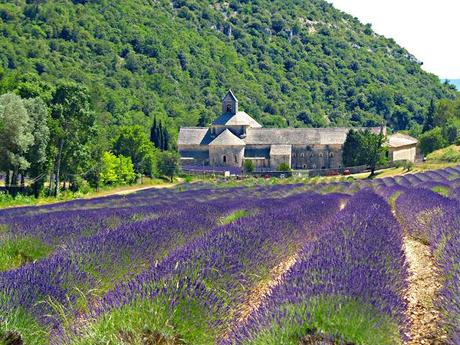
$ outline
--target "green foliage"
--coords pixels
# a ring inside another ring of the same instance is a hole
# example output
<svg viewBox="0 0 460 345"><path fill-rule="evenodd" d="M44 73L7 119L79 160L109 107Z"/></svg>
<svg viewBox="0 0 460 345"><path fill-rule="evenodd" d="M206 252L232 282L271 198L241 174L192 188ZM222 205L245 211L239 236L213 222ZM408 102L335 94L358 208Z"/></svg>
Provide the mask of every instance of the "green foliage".
<svg viewBox="0 0 460 345"><path fill-rule="evenodd" d="M48 147L50 139L50 132L48 127L49 115L49 111L44 101L40 98L24 99L24 105L30 117L32 125L32 134L34 138L34 142L28 151L26 157L30 164L30 166L27 172L29 176L33 181L32 186L35 197L38 197L43 188L49 166L48 152Z"/></svg>
<svg viewBox="0 0 460 345"><path fill-rule="evenodd" d="M245 111L267 126L376 125L378 120L377 114L386 116L394 129L408 129L423 125L430 99L451 98L457 93L447 85L442 85L436 76L424 72L413 56L390 39L374 34L371 27L319 0L309 1L235 1L226 6L217 1L196 0L192 2L171 1L59 1L43 0L38 4L32 1L18 1L1 4L0 11L2 30L0 37L0 92L12 91L28 98L40 96L47 104L53 93L52 86L65 77L87 87L97 114L110 114L110 125L149 125L155 116L164 119L173 141L179 126L193 126L207 124L220 113L220 96L230 87L234 88Z"/></svg>
<svg viewBox="0 0 460 345"><path fill-rule="evenodd" d="M386 155L387 149L384 145L384 133L376 134L368 130L360 131L362 130L350 130L345 141L343 151L343 164L350 167L353 166L368 165L371 170L371 175L373 174L377 166L386 163Z"/></svg>
<svg viewBox="0 0 460 345"><path fill-rule="evenodd" d="M31 120L23 101L19 96L11 94L0 95L0 157L2 157L0 161L0 170L4 171L13 170L13 184L17 184L14 178L20 171L29 168L30 164L26 156L27 152L34 141L31 124Z"/></svg>
<svg viewBox="0 0 460 345"><path fill-rule="evenodd" d="M169 178L172 183L174 177L179 173L179 169L180 157L178 153L165 151L158 154L157 167L158 173L160 176L164 176Z"/></svg>
<svg viewBox="0 0 460 345"><path fill-rule="evenodd" d="M229 215L224 217L220 220L220 224L225 225L233 222L241 218L245 217L250 214L249 213L248 211L243 209L244 210L238 210L234 212Z"/></svg>
<svg viewBox="0 0 460 345"><path fill-rule="evenodd" d="M442 148L447 145L447 141L442 134L442 129L439 127L435 127L435 128L422 134L419 139L419 144L421 152L425 155Z"/></svg>
<svg viewBox="0 0 460 345"><path fill-rule="evenodd" d="M168 131L161 121L160 120L157 124L157 121L155 116L153 124L150 131L150 140L154 145L154 146L162 151L167 151L170 147L170 136Z"/></svg>
<svg viewBox="0 0 460 345"><path fill-rule="evenodd" d="M433 152L429 154L426 158L428 162L443 162L456 163L460 163L460 146L459 146L452 145L447 147Z"/></svg>
<svg viewBox="0 0 460 345"><path fill-rule="evenodd" d="M74 191L78 189L77 177L82 176L89 167L89 143L92 136L95 122L95 114L92 109L90 94L87 88L79 84L72 82L61 82L57 86L50 103L51 111L51 132L52 144L55 148L54 171L55 175L54 188L54 196L59 194L61 174L68 180L72 182Z"/></svg>
<svg viewBox="0 0 460 345"><path fill-rule="evenodd" d="M361 145L362 140L362 135L363 135L361 131L350 130L347 135L343 148L343 162L344 166L349 167L358 166L363 164L362 157L359 151L358 151Z"/></svg>
<svg viewBox="0 0 460 345"><path fill-rule="evenodd" d="M372 306L363 304L358 300L348 297L338 296L317 297L297 306L287 306L283 324L275 324L270 328L261 331L255 339L245 342L244 345L275 345L279 344L294 345L301 343L301 339L312 332L327 334L335 337L338 343L393 345L402 344L399 334L398 326L388 317L380 313Z"/></svg>
<svg viewBox="0 0 460 345"><path fill-rule="evenodd" d="M287 172L291 171L291 169L289 165L290 164L285 163L281 163L278 167L277 171Z"/></svg>
<svg viewBox="0 0 460 345"><path fill-rule="evenodd" d="M450 192L449 188L444 186L436 186L432 188L432 191L437 193L443 196L448 197Z"/></svg>
<svg viewBox="0 0 460 345"><path fill-rule="evenodd" d="M102 159L102 170L100 174L100 179L101 183L106 184L130 184L135 182L136 176L133 164L130 157L125 157L122 155L116 156L110 152L104 152Z"/></svg>
<svg viewBox="0 0 460 345"><path fill-rule="evenodd" d="M25 264L30 263L46 256L51 252L51 248L50 248L39 241L31 238L21 238L19 239L3 239L0 243L0 272L15 269Z"/></svg>
<svg viewBox="0 0 460 345"><path fill-rule="evenodd" d="M442 130L442 134L446 141L444 145L452 144L456 143L460 143L460 97L458 97L454 100L447 100L447 99L439 101L436 108L434 119L434 125L440 127Z"/></svg>
<svg viewBox="0 0 460 345"><path fill-rule="evenodd" d="M49 343L49 331L45 329L37 323L33 316L29 315L24 309L16 309L9 313L2 315L2 322L0 322L0 344L5 345L16 344L39 345L44 345ZM2 299L8 297L0 295L0 303ZM11 339L20 339L15 342Z"/></svg>
<svg viewBox="0 0 460 345"><path fill-rule="evenodd" d="M434 122L435 121L434 118L436 113L436 109L434 100L432 99L429 107L428 112L423 128L423 132L425 132L433 129L435 125Z"/></svg>
<svg viewBox="0 0 460 345"><path fill-rule="evenodd" d="M248 173L250 173L254 171L255 169L255 165L253 161L251 160L245 160L243 164L244 171Z"/></svg>
<svg viewBox="0 0 460 345"><path fill-rule="evenodd" d="M207 315L199 301L184 299L177 300L172 309L170 301L160 298L153 298L155 299L138 300L104 315L94 323L88 325L83 335L69 341L73 345L117 345L122 343L137 344L151 343L156 344L213 344L217 334L208 324L211 315Z"/></svg>
<svg viewBox="0 0 460 345"><path fill-rule="evenodd" d="M119 129L119 132L114 141L113 148L115 154L129 157L134 165L134 169L136 173L145 174L153 176L156 158L156 152L145 131L141 126L124 126Z"/></svg>
<svg viewBox="0 0 460 345"><path fill-rule="evenodd" d="M406 171L412 171L415 165L413 162L406 160L395 161L394 166L397 168L402 168Z"/></svg>

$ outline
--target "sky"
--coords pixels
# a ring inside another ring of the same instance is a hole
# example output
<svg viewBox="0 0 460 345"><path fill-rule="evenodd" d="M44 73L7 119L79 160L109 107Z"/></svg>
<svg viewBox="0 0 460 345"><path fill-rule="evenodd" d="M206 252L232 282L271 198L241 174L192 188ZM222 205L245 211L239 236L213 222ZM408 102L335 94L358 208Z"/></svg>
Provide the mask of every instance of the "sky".
<svg viewBox="0 0 460 345"><path fill-rule="evenodd" d="M358 18L363 23L370 23L377 33L393 39L424 63L423 68L427 71L435 74L444 79L460 79L460 0L327 0L336 7Z"/></svg>

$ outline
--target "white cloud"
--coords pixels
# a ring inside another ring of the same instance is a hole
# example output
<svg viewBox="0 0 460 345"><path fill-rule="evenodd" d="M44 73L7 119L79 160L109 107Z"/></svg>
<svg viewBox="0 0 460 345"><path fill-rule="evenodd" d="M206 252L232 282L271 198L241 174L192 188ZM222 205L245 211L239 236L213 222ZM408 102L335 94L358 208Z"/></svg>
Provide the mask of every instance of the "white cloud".
<svg viewBox="0 0 460 345"><path fill-rule="evenodd" d="M358 18L364 23L371 23L374 30L378 33L394 39L420 60L424 62L423 69L436 74L442 78L460 79L460 0L454 0L332 0L328 0L336 7Z"/></svg>

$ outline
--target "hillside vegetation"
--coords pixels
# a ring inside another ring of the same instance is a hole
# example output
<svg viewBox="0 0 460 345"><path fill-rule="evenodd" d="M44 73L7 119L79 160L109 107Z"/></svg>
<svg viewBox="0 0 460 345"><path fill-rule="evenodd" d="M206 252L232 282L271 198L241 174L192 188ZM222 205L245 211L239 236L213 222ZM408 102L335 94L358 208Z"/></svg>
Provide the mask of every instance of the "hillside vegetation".
<svg viewBox="0 0 460 345"><path fill-rule="evenodd" d="M370 25L363 25L356 19L335 9L323 0L243 1L174 1L132 0L128 1L88 0L59 1L18 0L13 2L0 1L0 93L16 90L19 94L27 88L26 96L34 93L45 100L58 80L69 79L83 84L89 88L96 113L112 126L139 124L148 129L154 116L164 120L174 136L179 126L207 125L219 112L220 99L226 88L233 88L245 110L266 126L377 125L383 114L394 129L411 129L422 125L431 99L452 98L456 93L452 86L442 84L436 76L424 72L415 57L391 40L375 34Z"/></svg>
<svg viewBox="0 0 460 345"><path fill-rule="evenodd" d="M440 162L459 163L460 161L460 146L456 145L452 145L445 148L437 150L431 153L427 156L427 161L432 162Z"/></svg>

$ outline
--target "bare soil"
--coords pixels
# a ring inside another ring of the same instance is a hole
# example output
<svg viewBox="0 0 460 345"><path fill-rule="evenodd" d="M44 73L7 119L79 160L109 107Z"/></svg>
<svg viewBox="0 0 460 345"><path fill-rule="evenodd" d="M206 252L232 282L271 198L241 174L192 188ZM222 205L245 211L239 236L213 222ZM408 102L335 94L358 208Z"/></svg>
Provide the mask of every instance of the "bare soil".
<svg viewBox="0 0 460 345"><path fill-rule="evenodd" d="M447 335L442 326L440 313L435 307L434 302L441 287L439 270L435 265L428 245L422 243L406 235L404 242L404 249L409 266L409 288L406 295L406 299L408 302L407 316L411 323L410 334L410 340L406 342L406 345L416 345L423 344L436 345L447 344Z"/></svg>
<svg viewBox="0 0 460 345"><path fill-rule="evenodd" d="M332 337L322 334L316 332L312 332L312 333L308 335L301 339L299 345L354 345L353 343L345 342L336 340Z"/></svg>
<svg viewBox="0 0 460 345"><path fill-rule="evenodd" d="M262 282L249 291L245 299L245 301L238 306L235 312L236 317L228 331L221 336L221 339L227 339L233 329L238 325L247 322L251 314L260 307L263 302L271 293L276 286L282 283L285 273L297 262L297 255L293 255L286 260L282 262L271 270L270 275L271 278L267 281Z"/></svg>

